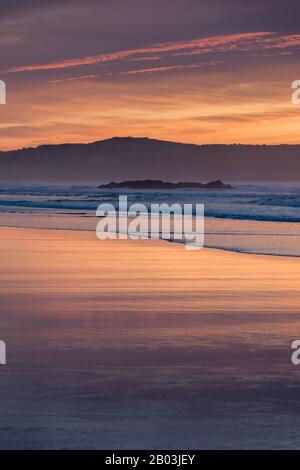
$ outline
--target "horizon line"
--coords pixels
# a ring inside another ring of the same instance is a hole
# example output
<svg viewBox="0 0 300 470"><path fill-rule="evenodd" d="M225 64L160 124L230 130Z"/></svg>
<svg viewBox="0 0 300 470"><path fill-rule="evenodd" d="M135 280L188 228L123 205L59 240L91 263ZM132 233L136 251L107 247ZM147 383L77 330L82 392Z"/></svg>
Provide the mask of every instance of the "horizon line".
<svg viewBox="0 0 300 470"><path fill-rule="evenodd" d="M173 144L195 146L201 147L206 146L244 146L261 147L266 146L270 147L291 146L300 146L300 142L298 143L281 143L277 144L243 143L239 142L233 143L209 143L199 144L191 142L184 142L155 138L144 136L145 137L125 136L113 136L107 138L93 141L83 142L69 142L69 141L61 143L49 143L39 144L35 146L22 147L14 149L0 150L0 153L7 153L19 151L30 150L36 150L42 147L55 147L71 145L92 145L98 143L111 141L116 140L136 140L153 141Z"/></svg>

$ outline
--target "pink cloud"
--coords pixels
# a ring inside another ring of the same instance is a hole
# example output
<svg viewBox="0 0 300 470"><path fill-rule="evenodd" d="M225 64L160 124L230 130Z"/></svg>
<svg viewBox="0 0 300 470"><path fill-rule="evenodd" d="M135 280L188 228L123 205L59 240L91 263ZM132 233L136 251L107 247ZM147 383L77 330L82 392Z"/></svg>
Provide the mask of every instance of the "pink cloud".
<svg viewBox="0 0 300 470"><path fill-rule="evenodd" d="M93 79L98 77L99 76L94 74L92 75L87 75L75 77L68 77L60 79L55 80L51 80L46 83L57 83L69 81L84 80Z"/></svg>
<svg viewBox="0 0 300 470"><path fill-rule="evenodd" d="M150 73L163 72L172 71L184 68L186 67L183 65L177 65L175 66L165 66L153 68L141 69L134 70L122 72L119 73L121 74L130 75L145 74Z"/></svg>
<svg viewBox="0 0 300 470"><path fill-rule="evenodd" d="M160 67L132 70L130 71L120 72L120 74L133 75L141 74L154 73L161 72L165 72L183 69L191 69L203 67L209 65L207 66L212 66L216 65L221 62L216 61L215 62L203 63L197 63L185 65L164 66Z"/></svg>
<svg viewBox="0 0 300 470"><path fill-rule="evenodd" d="M161 59L161 57L159 56L144 56L140 57L134 57L129 59L129 60L134 62L139 61L157 61Z"/></svg>
<svg viewBox="0 0 300 470"><path fill-rule="evenodd" d="M96 55L44 64L17 66L9 68L6 72L19 72L64 69L86 65L91 65L121 61L128 58L135 60L151 60L155 59L150 54L181 55L202 55L214 52L243 51L266 49L279 49L298 47L300 46L300 35L294 35L278 36L274 33L270 32L255 32L253 33L242 33L210 37L186 41L182 41L163 43L144 48L114 52L114 53Z"/></svg>

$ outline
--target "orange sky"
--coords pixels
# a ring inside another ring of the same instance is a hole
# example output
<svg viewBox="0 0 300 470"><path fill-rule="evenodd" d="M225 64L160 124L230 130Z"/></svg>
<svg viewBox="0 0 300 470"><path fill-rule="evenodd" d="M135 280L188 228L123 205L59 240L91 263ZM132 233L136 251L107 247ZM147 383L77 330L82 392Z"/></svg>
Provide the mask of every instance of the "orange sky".
<svg viewBox="0 0 300 470"><path fill-rule="evenodd" d="M188 19L185 26L186 33L160 32L149 39L138 26L132 29L132 36L124 28L124 46L111 34L107 33L107 41L94 41L85 37L77 48L73 47L74 34L72 23L76 28L79 11L68 9L67 0L63 14L72 20L67 31L63 30L61 47L57 48L52 36L50 44L42 28L36 32L30 28L29 10L14 12L15 22L3 16L1 35L11 53L6 54L0 77L8 86L7 106L0 106L0 127L1 149L12 149L48 143L87 142L117 136L146 136L161 139L197 143L299 143L300 108L291 103L291 82L300 78L299 67L300 36L291 28L283 32L268 29L244 30L243 24L228 26L226 33L220 34L220 20L206 35L188 31ZM55 19L33 5L31 12L48 29ZM83 16L83 31L87 36L89 28L101 36L95 19ZM41 42L32 49L25 49L26 43L32 44L34 33L41 35ZM120 17L112 17L111 28L120 27ZM18 20L23 29L15 28ZM103 18L99 16L99 27ZM181 25L179 16L177 26Z"/></svg>

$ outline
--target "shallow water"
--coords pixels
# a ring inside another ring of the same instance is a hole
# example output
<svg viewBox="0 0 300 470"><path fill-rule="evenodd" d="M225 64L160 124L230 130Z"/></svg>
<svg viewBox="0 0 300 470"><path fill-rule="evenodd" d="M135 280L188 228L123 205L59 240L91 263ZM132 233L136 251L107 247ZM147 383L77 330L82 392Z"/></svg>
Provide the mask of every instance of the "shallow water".
<svg viewBox="0 0 300 470"><path fill-rule="evenodd" d="M291 365L291 342L299 336L299 305L300 265L298 259L236 254L210 250L189 253L182 246L162 242L140 241L98 241L92 233L68 232L14 229L0 229L0 337L7 342L8 364L0 367L0 448L94 448L115 449L288 448L299 448L300 402L300 369Z"/></svg>

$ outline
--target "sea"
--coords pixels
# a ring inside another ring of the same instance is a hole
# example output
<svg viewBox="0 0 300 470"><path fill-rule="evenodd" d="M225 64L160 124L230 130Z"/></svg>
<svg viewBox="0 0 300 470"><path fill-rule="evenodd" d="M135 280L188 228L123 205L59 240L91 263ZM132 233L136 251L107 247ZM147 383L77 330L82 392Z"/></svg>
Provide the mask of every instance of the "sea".
<svg viewBox="0 0 300 470"><path fill-rule="evenodd" d="M250 184L234 184L233 189L223 190L192 190L188 189L154 190L102 189L94 185L51 185L29 184L0 184L0 226L64 230L96 231L96 208L103 203L110 203L118 208L119 195L127 195L129 204L137 202L142 203L149 207L152 203L185 204L205 204L205 247L248 253L283 256L300 256L300 183L281 184Z"/></svg>

